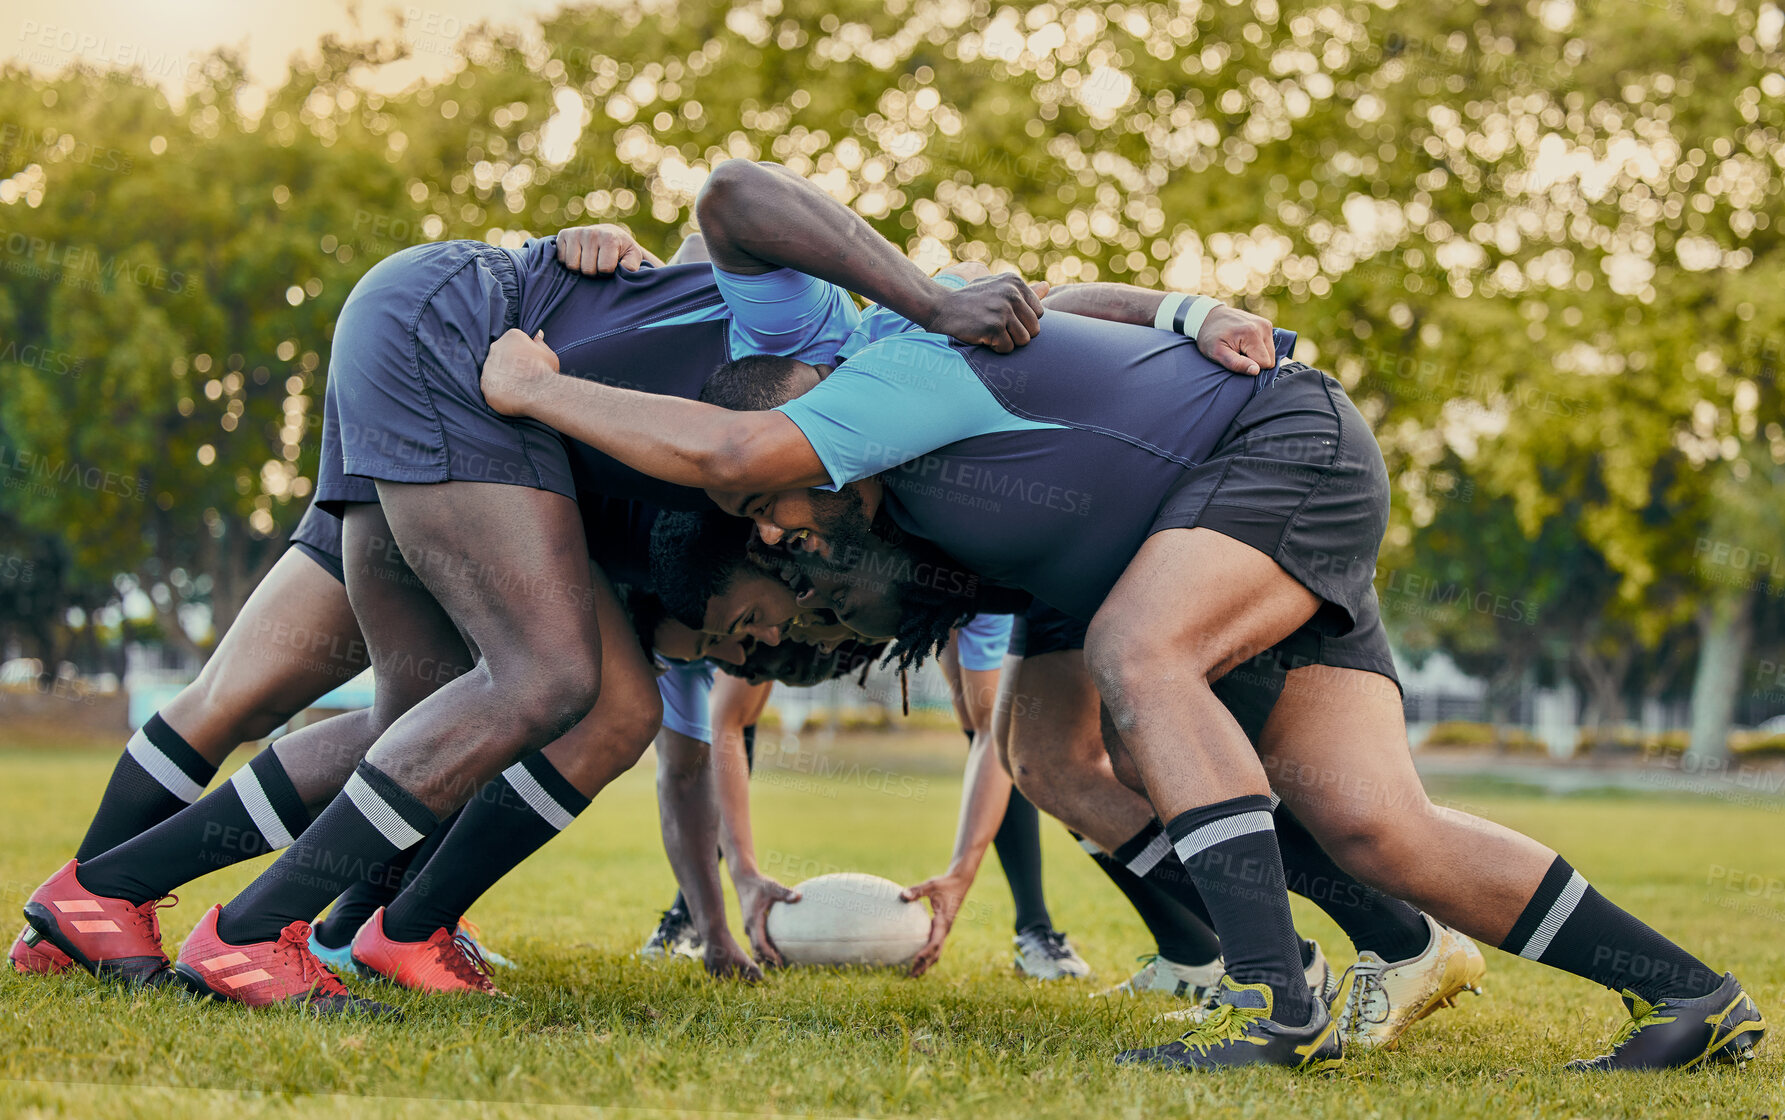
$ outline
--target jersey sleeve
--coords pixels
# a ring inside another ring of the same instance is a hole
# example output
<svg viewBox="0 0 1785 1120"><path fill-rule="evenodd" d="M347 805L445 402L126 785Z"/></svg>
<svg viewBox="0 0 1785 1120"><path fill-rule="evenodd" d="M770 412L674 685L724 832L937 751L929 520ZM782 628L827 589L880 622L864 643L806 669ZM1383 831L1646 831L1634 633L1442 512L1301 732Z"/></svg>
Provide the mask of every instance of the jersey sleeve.
<svg viewBox="0 0 1785 1120"><path fill-rule="evenodd" d="M830 478L833 489L876 474L963 438L1027 425L1004 410L943 336L919 332L898 334L867 345L807 393L779 407L808 439Z"/></svg>
<svg viewBox="0 0 1785 1120"><path fill-rule="evenodd" d="M839 349L859 323L860 315L851 296L840 287L785 267L761 274L732 273L716 268L712 271L718 288L732 316L730 350L733 358L754 354L788 355L812 365L836 363Z"/></svg>

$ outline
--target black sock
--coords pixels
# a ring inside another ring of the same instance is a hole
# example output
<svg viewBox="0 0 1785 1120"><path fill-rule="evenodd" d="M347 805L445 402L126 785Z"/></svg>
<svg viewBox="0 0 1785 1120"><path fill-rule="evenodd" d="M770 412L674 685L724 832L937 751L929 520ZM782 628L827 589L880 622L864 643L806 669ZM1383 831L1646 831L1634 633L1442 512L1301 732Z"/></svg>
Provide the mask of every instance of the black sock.
<svg viewBox="0 0 1785 1120"><path fill-rule="evenodd" d="M1409 904L1364 885L1336 865L1305 827L1281 804L1273 813L1288 889L1316 903L1341 928L1357 950L1375 952L1384 962L1402 962L1418 955L1430 946L1431 930L1421 912Z"/></svg>
<svg viewBox="0 0 1785 1120"><path fill-rule="evenodd" d="M994 846L1012 895L1015 909L1014 929L1019 932L1036 928L1052 929L1051 917L1047 908L1042 876L1038 810L1013 786L1007 808L994 839Z"/></svg>
<svg viewBox="0 0 1785 1120"><path fill-rule="evenodd" d="M1227 974L1238 984L1266 984L1273 993L1272 1020L1297 1027L1310 1022L1314 1004L1301 966L1301 941L1293 925L1269 796L1248 795L1185 811L1166 824L1166 832L1207 905L1222 946Z"/></svg>
<svg viewBox="0 0 1785 1120"><path fill-rule="evenodd" d="M426 805L369 762L361 762L342 790L316 820L262 875L224 906L218 921L218 935L224 942L238 945L274 940L293 921L307 922L354 882L387 874L387 864L416 845L440 823Z"/></svg>
<svg viewBox="0 0 1785 1120"><path fill-rule="evenodd" d="M460 809L441 822L418 847L392 861L386 874L375 879L362 880L351 885L331 905L326 916L313 925L313 934L323 946L336 949L348 947L358 930L380 906L388 906L397 896L426 866L428 861L444 840L463 810Z"/></svg>
<svg viewBox="0 0 1785 1120"><path fill-rule="evenodd" d="M1213 922L1203 899L1188 871L1172 855L1172 847L1162 825L1155 819L1113 853L1112 858L1122 864L1129 872L1174 901L1210 929L1212 937Z"/></svg>
<svg viewBox="0 0 1785 1120"><path fill-rule="evenodd" d="M386 909L383 925L386 937L403 942L424 941L440 928L454 929L466 910L494 883L569 825L591 802L564 778L542 753L534 753L482 788L422 873Z"/></svg>
<svg viewBox="0 0 1785 1120"><path fill-rule="evenodd" d="M218 768L206 760L156 713L133 735L115 767L98 808L74 858L83 863L143 833L199 800Z"/></svg>
<svg viewBox="0 0 1785 1120"><path fill-rule="evenodd" d="M214 871L290 845L309 826L309 813L272 749L262 751L217 790L144 833L80 865L77 878L89 891L138 903L161 897L187 882Z"/></svg>
<svg viewBox="0 0 1785 1120"><path fill-rule="evenodd" d="M747 768L747 773L753 773L756 732L756 724L752 724L743 728L742 732Z"/></svg>
<svg viewBox="0 0 1785 1120"><path fill-rule="evenodd" d="M1707 995L1721 983L1721 975L1598 893L1559 855L1499 948L1580 976L1616 991L1630 990L1651 1003L1669 999L1690 999Z"/></svg>
<svg viewBox="0 0 1785 1120"><path fill-rule="evenodd" d="M1154 938L1158 954L1169 962L1186 965L1204 965L1213 961L1220 953L1219 941L1207 923L1156 885L1135 875L1125 863L1088 840L1079 837L1081 846L1090 854L1097 865L1128 899Z"/></svg>

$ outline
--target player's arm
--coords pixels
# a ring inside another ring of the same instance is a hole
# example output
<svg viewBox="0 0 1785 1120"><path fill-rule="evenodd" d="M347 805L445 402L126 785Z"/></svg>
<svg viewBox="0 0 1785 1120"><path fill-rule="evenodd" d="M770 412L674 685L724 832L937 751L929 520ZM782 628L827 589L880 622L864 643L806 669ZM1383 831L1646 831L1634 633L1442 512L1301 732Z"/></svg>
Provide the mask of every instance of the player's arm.
<svg viewBox="0 0 1785 1120"><path fill-rule="evenodd" d="M1200 351L1233 372L1256 374L1277 364L1271 321L1246 311L1217 303L1199 305L1206 297L1154 291L1122 283L1088 282L1052 287L1042 300L1045 308L1123 323L1157 326L1193 336ZM1190 317L1206 315L1197 322Z"/></svg>
<svg viewBox="0 0 1785 1120"><path fill-rule="evenodd" d="M714 750L713 765L720 820L719 845L737 893L745 929L758 959L775 967L784 963L766 932L767 911L775 901L797 902L800 894L761 872L756 857L750 811L749 788L750 763L745 750L744 729L757 722L773 689L772 683L753 684L720 672L715 679L711 695L710 708Z"/></svg>
<svg viewBox="0 0 1785 1120"><path fill-rule="evenodd" d="M558 359L542 339L511 329L492 345L482 372L482 388L488 404L503 415L527 415L644 473L675 484L697 488L781 490L822 485L831 481L810 442L786 416L777 412L736 412L696 401L617 388L558 374Z"/></svg>
<svg viewBox="0 0 1785 1120"><path fill-rule="evenodd" d="M1015 275L992 276L953 291L931 280L897 247L874 231L865 220L812 184L781 166L734 159L716 166L697 197L696 213L716 269L749 276L788 267L856 292L931 331L1005 352L1028 342L1040 330L1041 300Z"/></svg>
<svg viewBox="0 0 1785 1120"><path fill-rule="evenodd" d="M932 909L930 937L911 962L911 975L921 975L935 964L1008 807L1013 782L1003 768L994 742L1004 732L1003 721L994 711L991 732L976 734L968 758L954 848L948 868L943 874L908 888L902 895L908 900L928 898Z"/></svg>
<svg viewBox="0 0 1785 1120"><path fill-rule="evenodd" d="M760 971L736 943L727 925L716 855L719 831L717 805L709 763L710 745L666 728L658 735L658 795L661 831L666 854L689 907L691 917L705 947L705 964L711 975L760 979Z"/></svg>
<svg viewBox="0 0 1785 1120"><path fill-rule="evenodd" d="M701 262L710 262L711 258L703 235L699 233L692 233L678 247L670 259L671 265Z"/></svg>

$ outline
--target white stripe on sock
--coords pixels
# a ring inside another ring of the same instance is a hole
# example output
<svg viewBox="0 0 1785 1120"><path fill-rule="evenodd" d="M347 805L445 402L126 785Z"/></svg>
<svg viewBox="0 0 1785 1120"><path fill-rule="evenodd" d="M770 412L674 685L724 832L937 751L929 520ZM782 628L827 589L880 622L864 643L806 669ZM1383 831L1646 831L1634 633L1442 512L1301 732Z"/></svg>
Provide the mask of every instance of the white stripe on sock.
<svg viewBox="0 0 1785 1120"><path fill-rule="evenodd" d="M1547 949L1562 926L1577 906L1588 885L1583 876L1576 870L1520 953L1523 958L1538 960Z"/></svg>
<svg viewBox="0 0 1785 1120"><path fill-rule="evenodd" d="M516 763L503 772L502 776L516 791L533 811L556 830L561 831L574 820L575 815L553 799L522 764Z"/></svg>
<svg viewBox="0 0 1785 1120"><path fill-rule="evenodd" d="M1078 842L1082 850L1091 855L1095 856L1103 854L1103 849L1093 841L1087 838L1080 838Z"/></svg>
<svg viewBox="0 0 1785 1120"><path fill-rule="evenodd" d="M344 792L367 820L393 845L400 850L406 850L421 840L424 836L406 821L356 772L347 781Z"/></svg>
<svg viewBox="0 0 1785 1120"><path fill-rule="evenodd" d="M271 848L281 849L293 844L293 838L267 796L252 768L245 766L236 773L230 781L253 823Z"/></svg>
<svg viewBox="0 0 1785 1120"><path fill-rule="evenodd" d="M1144 878L1171 850L1169 838L1163 833L1159 833L1146 847L1127 864L1128 870L1138 877Z"/></svg>
<svg viewBox="0 0 1785 1120"><path fill-rule="evenodd" d="M195 782L150 740L144 731L139 729L128 742L126 752L149 774L170 793L189 804L196 802L203 795L204 787Z"/></svg>
<svg viewBox="0 0 1785 1120"><path fill-rule="evenodd" d="M1173 846L1180 861L1187 861L1208 848L1244 835L1275 830L1271 813L1261 810L1255 810L1220 819L1199 827L1178 840Z"/></svg>
<svg viewBox="0 0 1785 1120"><path fill-rule="evenodd" d="M1272 812L1281 805L1282 800L1280 796L1273 791L1269 795Z"/></svg>

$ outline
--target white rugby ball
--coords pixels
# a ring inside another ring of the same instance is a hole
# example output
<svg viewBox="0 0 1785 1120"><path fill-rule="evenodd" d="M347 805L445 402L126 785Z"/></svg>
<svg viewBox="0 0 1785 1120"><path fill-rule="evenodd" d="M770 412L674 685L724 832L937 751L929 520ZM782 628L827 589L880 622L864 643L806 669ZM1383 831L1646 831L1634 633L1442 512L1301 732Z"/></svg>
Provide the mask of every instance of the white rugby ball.
<svg viewBox="0 0 1785 1120"><path fill-rule="evenodd" d="M922 902L901 900L902 886L889 880L865 873L837 873L818 876L797 885L801 901L772 903L767 916L767 935L789 965L850 966L862 965L885 966L907 964L929 938L930 914Z"/></svg>

